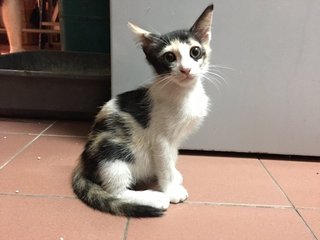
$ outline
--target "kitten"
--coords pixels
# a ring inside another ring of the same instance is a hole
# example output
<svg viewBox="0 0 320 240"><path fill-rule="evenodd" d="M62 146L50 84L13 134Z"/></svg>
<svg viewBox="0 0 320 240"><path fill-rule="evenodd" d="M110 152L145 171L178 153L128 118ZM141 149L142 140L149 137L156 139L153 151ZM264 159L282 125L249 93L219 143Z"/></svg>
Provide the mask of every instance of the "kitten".
<svg viewBox="0 0 320 240"><path fill-rule="evenodd" d="M130 23L129 27L135 33L148 61L155 70L155 78L152 84L119 95L105 104L97 116L78 166L74 172L72 182L74 192L84 203L95 209L117 215L122 215L132 217L160 217L169 206L170 202L177 203L185 201L189 195L182 185L182 176L175 167L180 144L202 121L207 114L208 100L203 87L201 78L208 68L210 52L211 26L213 5L209 5L189 30L180 30L161 35L148 32ZM137 191L132 188L139 182L147 182L151 179L157 179L158 191L152 190Z"/></svg>

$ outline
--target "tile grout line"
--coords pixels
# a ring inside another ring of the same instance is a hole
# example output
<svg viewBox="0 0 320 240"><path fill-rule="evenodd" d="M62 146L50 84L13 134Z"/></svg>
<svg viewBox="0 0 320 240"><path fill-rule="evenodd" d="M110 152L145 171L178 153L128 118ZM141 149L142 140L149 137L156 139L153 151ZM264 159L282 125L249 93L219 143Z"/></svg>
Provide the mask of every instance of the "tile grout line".
<svg viewBox="0 0 320 240"><path fill-rule="evenodd" d="M289 197L284 190L280 185L275 178L267 168L261 160L262 159L258 158L259 161L262 166L265 170L269 176L277 186L282 193L286 198L287 200L291 205L293 209L305 225L313 236L315 240L318 240L317 236L315 234L311 228L300 213L299 212L298 210L290 199Z"/></svg>
<svg viewBox="0 0 320 240"><path fill-rule="evenodd" d="M36 136L39 134L34 133L20 132L0 132L0 134L7 135L25 135L32 136Z"/></svg>
<svg viewBox="0 0 320 240"><path fill-rule="evenodd" d="M239 207L256 208L265 208L282 209L292 209L293 207L289 205L272 205L254 204L236 203L217 202L213 202L195 201L187 201L184 203L189 204L199 204L215 206L235 207Z"/></svg>
<svg viewBox="0 0 320 240"><path fill-rule="evenodd" d="M23 152L31 145L40 137L41 137L42 134L50 128L56 123L56 121L52 123L46 128L42 131L32 140L21 148L11 157L3 164L0 166L0 170L1 170L7 166L10 162Z"/></svg>
<svg viewBox="0 0 320 240"><path fill-rule="evenodd" d="M78 135L80 136L72 135L66 135L52 134L42 134L42 136L49 137L57 137L72 138L82 138L86 139L88 137L86 136L82 136Z"/></svg>
<svg viewBox="0 0 320 240"><path fill-rule="evenodd" d="M73 200L77 199L77 198L73 196L53 195L37 194L19 193L10 193L0 192L0 196L20 197L40 198L55 199L73 199Z"/></svg>
<svg viewBox="0 0 320 240"><path fill-rule="evenodd" d="M275 185L281 193L286 199L292 207L293 208L295 209L295 206L294 205L285 192L278 182L277 182L275 178L263 163L259 157L258 160L260 164L267 174L271 179Z"/></svg>
<svg viewBox="0 0 320 240"><path fill-rule="evenodd" d="M127 218L127 220L125 226L123 235L122 240L127 240L128 233L130 221L130 218Z"/></svg>
<svg viewBox="0 0 320 240"><path fill-rule="evenodd" d="M307 210L320 211L320 208L316 207L297 207L298 210Z"/></svg>
<svg viewBox="0 0 320 240"><path fill-rule="evenodd" d="M41 136L52 137L57 137L74 138L87 138L87 136L83 135L71 135L55 134L41 134ZM39 134L34 133L16 132L0 132L0 134L5 135L21 135L34 136L38 136Z"/></svg>

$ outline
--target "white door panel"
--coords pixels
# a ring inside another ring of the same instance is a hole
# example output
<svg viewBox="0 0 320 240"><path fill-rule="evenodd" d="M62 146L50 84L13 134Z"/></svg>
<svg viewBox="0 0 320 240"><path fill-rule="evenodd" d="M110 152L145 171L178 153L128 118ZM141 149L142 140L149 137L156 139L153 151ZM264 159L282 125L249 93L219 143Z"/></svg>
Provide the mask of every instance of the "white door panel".
<svg viewBox="0 0 320 240"><path fill-rule="evenodd" d="M212 102L210 114L201 128L184 144L183 148L224 151L273 153L278 154L320 155L320 26L320 2L316 0L273 0L267 1L245 0L222 0L214 2L215 8L213 27L212 63L229 67L233 69L219 68L226 82L220 80L221 84L216 87L206 80L205 86ZM165 32L192 25L195 20L210 2L205 0L195 1L183 1L179 0L169 1L126 0L118 1L112 0L111 5L112 41L112 85L113 95L135 88L152 76L151 68L147 65L141 50L135 46L132 35L127 28L127 21L131 21L151 31Z"/></svg>

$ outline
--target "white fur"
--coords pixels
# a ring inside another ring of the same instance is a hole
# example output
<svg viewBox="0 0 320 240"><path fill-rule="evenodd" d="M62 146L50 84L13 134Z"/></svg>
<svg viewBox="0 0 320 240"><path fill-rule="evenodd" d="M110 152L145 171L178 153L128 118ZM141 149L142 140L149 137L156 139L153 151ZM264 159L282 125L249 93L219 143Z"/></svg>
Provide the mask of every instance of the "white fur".
<svg viewBox="0 0 320 240"><path fill-rule="evenodd" d="M115 161L113 162L107 162L103 164L103 165L99 167L100 171L100 175L102 180L102 187L108 192L115 194L120 194L132 185L132 175L130 170L128 166L129 165L122 161Z"/></svg>

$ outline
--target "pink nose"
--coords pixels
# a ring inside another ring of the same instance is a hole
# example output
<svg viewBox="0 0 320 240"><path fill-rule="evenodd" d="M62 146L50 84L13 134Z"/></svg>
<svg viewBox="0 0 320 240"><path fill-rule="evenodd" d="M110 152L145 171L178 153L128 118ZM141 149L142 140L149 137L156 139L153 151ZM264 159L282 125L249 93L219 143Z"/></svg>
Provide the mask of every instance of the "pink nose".
<svg viewBox="0 0 320 240"><path fill-rule="evenodd" d="M184 74L189 75L189 74L191 70L190 68L180 68L180 72Z"/></svg>

